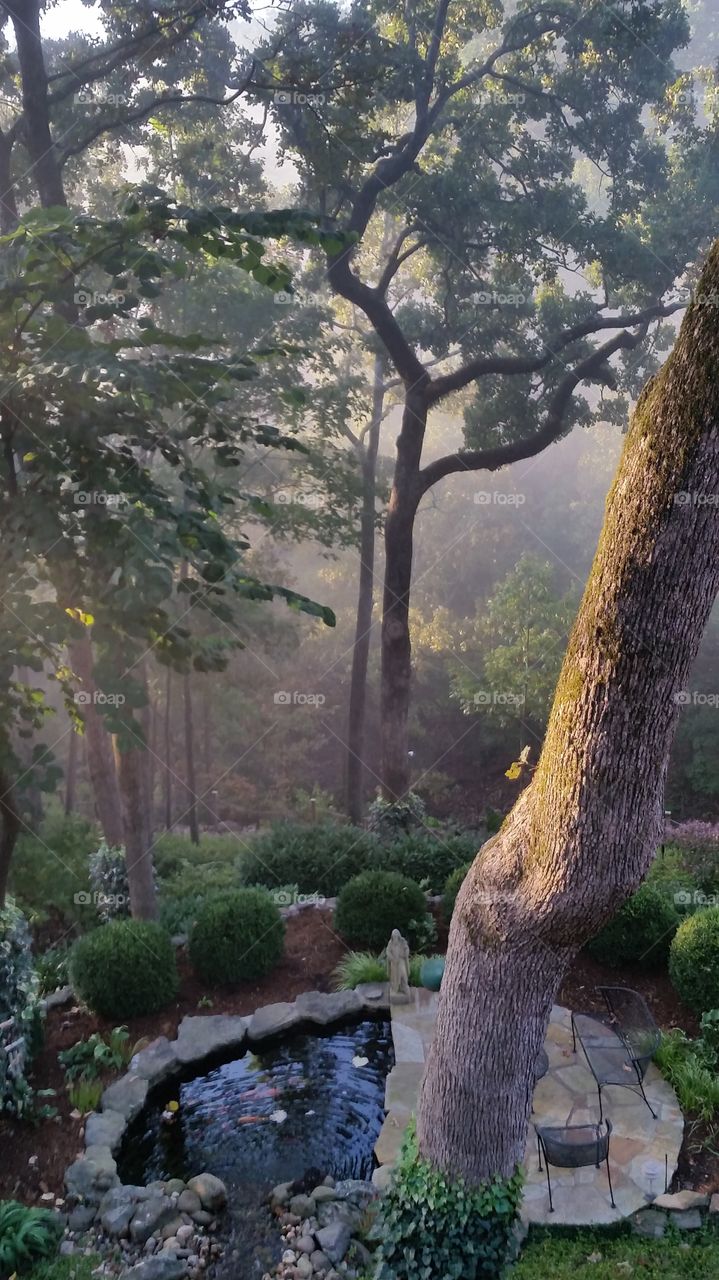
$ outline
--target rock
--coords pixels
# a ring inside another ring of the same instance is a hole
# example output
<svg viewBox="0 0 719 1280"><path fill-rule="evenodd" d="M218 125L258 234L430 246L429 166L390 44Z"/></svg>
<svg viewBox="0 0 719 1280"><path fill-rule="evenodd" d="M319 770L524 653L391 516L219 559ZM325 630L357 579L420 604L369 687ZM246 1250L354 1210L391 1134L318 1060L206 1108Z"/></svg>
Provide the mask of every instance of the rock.
<svg viewBox="0 0 719 1280"><path fill-rule="evenodd" d="M192 1215L193 1220L198 1226L209 1227L213 1220L213 1215L205 1210L201 1209Z"/></svg>
<svg viewBox="0 0 719 1280"><path fill-rule="evenodd" d="M111 1188L120 1184L116 1164L109 1147L93 1146L88 1148L84 1157L74 1162L65 1172L65 1185L68 1192L78 1198L91 1204L99 1204L104 1194Z"/></svg>
<svg viewBox="0 0 719 1280"><path fill-rule="evenodd" d="M372 1175L372 1183L376 1190L381 1193L387 1190L392 1181L394 1170L394 1166L390 1164L377 1166Z"/></svg>
<svg viewBox="0 0 719 1280"><path fill-rule="evenodd" d="M74 993L72 987L68 985L60 988L46 996L42 1002L47 1010L65 1005L71 1002L74 998Z"/></svg>
<svg viewBox="0 0 719 1280"><path fill-rule="evenodd" d="M336 1183L334 1190L334 1195L336 1199L350 1200L357 1204L364 1206L376 1198L376 1189L370 1182L354 1179L346 1179Z"/></svg>
<svg viewBox="0 0 719 1280"><path fill-rule="evenodd" d="M76 1253L76 1248L75 1243L69 1240L62 1240L59 1246L59 1256L70 1256Z"/></svg>
<svg viewBox="0 0 719 1280"><path fill-rule="evenodd" d="M135 1212L135 1205L132 1201L107 1208L101 1215L101 1226L108 1235L114 1238L124 1237L128 1234L129 1226Z"/></svg>
<svg viewBox="0 0 719 1280"><path fill-rule="evenodd" d="M166 1196L154 1195L147 1200L139 1204L130 1223L130 1237L133 1242L144 1244L150 1236L157 1235L165 1225L176 1217L176 1211Z"/></svg>
<svg viewBox="0 0 719 1280"><path fill-rule="evenodd" d="M176 1235L180 1245L184 1247L192 1238L194 1234L194 1227L190 1224L183 1224L176 1230Z"/></svg>
<svg viewBox="0 0 719 1280"><path fill-rule="evenodd" d="M320 1185L313 1190L311 1194L312 1198L317 1204L325 1201L334 1200L337 1196L334 1189L324 1185Z"/></svg>
<svg viewBox="0 0 719 1280"><path fill-rule="evenodd" d="M321 1228L316 1234L317 1243L319 1247L333 1263L339 1263L343 1259L349 1245L351 1237L350 1227L342 1221L336 1221Z"/></svg>
<svg viewBox="0 0 719 1280"><path fill-rule="evenodd" d="M389 994L389 983L364 983L358 985L355 989L355 993L359 996L365 1008L372 1009L389 1009L390 1005Z"/></svg>
<svg viewBox="0 0 719 1280"><path fill-rule="evenodd" d="M312 1236L304 1235L294 1241L294 1248L300 1253L310 1255L316 1250L316 1245Z"/></svg>
<svg viewBox="0 0 719 1280"><path fill-rule="evenodd" d="M183 1260L176 1259L169 1255L158 1255L144 1259L128 1270L122 1272L120 1280L179 1280L187 1274L187 1263Z"/></svg>
<svg viewBox="0 0 719 1280"><path fill-rule="evenodd" d="M290 1212L297 1215L301 1219L310 1217L314 1214L316 1207L314 1199L310 1196L300 1194L292 1196L289 1206Z"/></svg>
<svg viewBox="0 0 719 1280"><path fill-rule="evenodd" d="M124 1115L120 1112L109 1109L99 1113L94 1111L86 1118L84 1142L86 1147L97 1146L106 1146L113 1152L118 1148L125 1131L127 1122Z"/></svg>
<svg viewBox="0 0 719 1280"><path fill-rule="evenodd" d="M155 1180L147 1185L147 1191L152 1194L165 1194L167 1183L163 1180Z"/></svg>
<svg viewBox="0 0 719 1280"><path fill-rule="evenodd" d="M349 1265L358 1270L365 1271L371 1264L372 1260L372 1256L370 1252L362 1242L356 1239L352 1239L346 1255L346 1260Z"/></svg>
<svg viewBox="0 0 719 1280"><path fill-rule="evenodd" d="M309 1280L314 1271L313 1265L308 1255L302 1253L297 1261L296 1274L303 1280Z"/></svg>
<svg viewBox="0 0 719 1280"><path fill-rule="evenodd" d="M672 1213L671 1221L674 1226L681 1230L694 1230L702 1228L702 1215L699 1209L695 1208Z"/></svg>
<svg viewBox="0 0 719 1280"><path fill-rule="evenodd" d="M105 1090L102 1096L102 1106L103 1112L111 1110L120 1113L127 1123L141 1111L146 1102L149 1086L148 1080L129 1072Z"/></svg>
<svg viewBox="0 0 719 1280"><path fill-rule="evenodd" d="M327 1175L324 1179L322 1185L332 1188L336 1187L336 1182L335 1178L331 1175Z"/></svg>
<svg viewBox="0 0 719 1280"><path fill-rule="evenodd" d="M682 1190L675 1193L665 1193L656 1198L653 1204L653 1208L674 1212L708 1207L710 1199L709 1195L689 1190Z"/></svg>
<svg viewBox="0 0 719 1280"><path fill-rule="evenodd" d="M320 1250L315 1249L315 1251L311 1254L310 1259L315 1270L318 1271L325 1271L331 1268L331 1263L327 1255Z"/></svg>
<svg viewBox="0 0 719 1280"><path fill-rule="evenodd" d="M209 1016L186 1016L179 1026L177 1039L172 1046L177 1061L183 1065L201 1061L215 1053L233 1048L241 1048L245 1040L250 1018L230 1015L213 1015Z"/></svg>
<svg viewBox="0 0 719 1280"><path fill-rule="evenodd" d="M175 1236L171 1236L164 1240L162 1247L162 1252L171 1253L176 1254L180 1247L179 1242Z"/></svg>
<svg viewBox="0 0 719 1280"><path fill-rule="evenodd" d="M227 1202L227 1190L224 1183L218 1178L211 1174L206 1172L189 1179L187 1186L189 1190L195 1192L201 1203L203 1210L213 1212L223 1208Z"/></svg>
<svg viewBox="0 0 719 1280"><path fill-rule="evenodd" d="M96 1216L96 1209L89 1206L79 1205L69 1213L68 1226L71 1231L76 1234L81 1234L88 1230L94 1221Z"/></svg>
<svg viewBox="0 0 719 1280"><path fill-rule="evenodd" d="M292 1194L292 1183L289 1182L276 1185L270 1193L270 1202L273 1207L282 1207L288 1204Z"/></svg>
<svg viewBox="0 0 719 1280"><path fill-rule="evenodd" d="M177 1178L166 1181L166 1191L167 1195L180 1194L185 1190L186 1185L182 1179Z"/></svg>
<svg viewBox="0 0 719 1280"><path fill-rule="evenodd" d="M282 1263L286 1265L291 1265L295 1263L297 1259L297 1257L294 1251L290 1249L286 1249L282 1255Z"/></svg>
<svg viewBox="0 0 719 1280"><path fill-rule="evenodd" d="M719 1193L716 1193L711 1196L709 1207L709 1214L715 1214L719 1213Z"/></svg>
<svg viewBox="0 0 719 1280"><path fill-rule="evenodd" d="M179 1064L174 1047L165 1036L160 1036L153 1041L133 1057L130 1064L130 1069L132 1073L145 1079L155 1085L168 1077L177 1069Z"/></svg>
<svg viewBox="0 0 719 1280"><path fill-rule="evenodd" d="M361 998L354 990L325 993L311 990L296 997L295 1006L302 1011L303 1018L317 1025L326 1025L332 1022L346 1019L363 1012L363 1003Z"/></svg>
<svg viewBox="0 0 719 1280"><path fill-rule="evenodd" d="M187 1188L180 1193L177 1203L177 1207L181 1212L189 1214L191 1216L201 1210L203 1206L200 1198L196 1191Z"/></svg>
<svg viewBox="0 0 719 1280"><path fill-rule="evenodd" d="M318 1206L317 1215L321 1227L329 1226L335 1223L344 1223L351 1231L356 1230L365 1213L360 1207L349 1201L340 1201L334 1200L324 1202Z"/></svg>
<svg viewBox="0 0 719 1280"><path fill-rule="evenodd" d="M298 1025L303 1019L303 1015L300 1009L293 1003L280 1002L262 1007L256 1011L250 1020L247 1030L248 1039L255 1041L270 1037L287 1031Z"/></svg>
<svg viewBox="0 0 719 1280"><path fill-rule="evenodd" d="M332 1269L326 1274L325 1280L342 1280L342 1278L336 1270Z"/></svg>
<svg viewBox="0 0 719 1280"><path fill-rule="evenodd" d="M657 1239L664 1236L668 1220L666 1214L651 1208L647 1208L638 1211L631 1219L633 1233L637 1235Z"/></svg>
<svg viewBox="0 0 719 1280"><path fill-rule="evenodd" d="M298 1225L301 1220L297 1215L288 1212L281 1215L279 1221L282 1227Z"/></svg>
<svg viewBox="0 0 719 1280"><path fill-rule="evenodd" d="M184 1226L183 1220L180 1216L176 1216L168 1223L163 1227L161 1233L162 1239L166 1241L177 1236L177 1232ZM179 1236L177 1242L179 1245Z"/></svg>

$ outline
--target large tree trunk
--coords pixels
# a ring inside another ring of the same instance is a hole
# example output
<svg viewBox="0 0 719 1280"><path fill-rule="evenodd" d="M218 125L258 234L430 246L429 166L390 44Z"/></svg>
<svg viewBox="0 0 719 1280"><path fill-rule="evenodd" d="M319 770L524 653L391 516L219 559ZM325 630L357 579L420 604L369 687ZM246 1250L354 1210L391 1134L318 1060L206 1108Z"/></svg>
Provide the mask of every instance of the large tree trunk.
<svg viewBox="0 0 719 1280"><path fill-rule="evenodd" d="M74 812L76 792L78 757L78 735L72 728L69 743L65 781L64 813L67 817Z"/></svg>
<svg viewBox="0 0 719 1280"><path fill-rule="evenodd" d="M96 806L98 819L108 846L119 846L123 844L124 835L121 798L111 739L105 728L102 715L98 711L94 702L94 696L97 690L94 678L94 665L90 636L84 635L70 646L70 659L73 670L79 676L82 686L80 691L88 700L77 704L85 726L85 732L88 744L88 765Z"/></svg>
<svg viewBox="0 0 719 1280"><path fill-rule="evenodd" d="M158 914L149 826L146 801L147 797L145 777L146 761L146 750L142 747L133 747L118 754L119 777L123 803L126 859L130 896L131 913L134 919L155 920Z"/></svg>
<svg viewBox="0 0 719 1280"><path fill-rule="evenodd" d="M17 811L13 783L11 778L4 768L0 768L0 909L5 905L10 867L15 846L21 827L21 819Z"/></svg>
<svg viewBox="0 0 719 1280"><path fill-rule="evenodd" d="M185 785L187 801L187 817L191 840L195 845L199 844L199 832L197 812L196 778L194 744L194 722L191 683L190 674L186 673L183 678L184 721L185 743Z"/></svg>
<svg viewBox="0 0 719 1280"><path fill-rule="evenodd" d="M360 566L355 634L350 683L348 722L346 778L346 811L351 822L357 825L363 820L365 777L365 732L368 664L370 648L373 604L376 504L376 467L384 400L383 381L383 361L380 354L376 354L374 363L372 412L362 459L362 506L360 522Z"/></svg>
<svg viewBox="0 0 719 1280"><path fill-rule="evenodd" d="M21 75L21 86L23 109L22 141L31 159L31 175L36 184L41 203L45 207L66 205L66 200L61 173L49 123L48 96L48 83L40 30L40 5L37 0L8 0L6 7L12 20Z"/></svg>
<svg viewBox="0 0 719 1280"><path fill-rule="evenodd" d="M536 773L498 833L479 853L458 898L453 920L435 1038L422 1087L419 1118L420 1149L436 1166L477 1183L496 1174L508 1176L522 1158L531 1103L533 1066L561 980L585 940L604 924L645 876L660 839L667 763L678 712L677 694L685 687L719 584L719 327L715 305L691 305L670 359L640 397L611 494L595 561L569 643ZM719 246L716 242L697 292L710 300L719 296Z"/></svg>
<svg viewBox="0 0 719 1280"><path fill-rule="evenodd" d="M167 831L172 827L172 779L171 748L171 704L172 682L172 670L168 666L166 680L164 718L164 765L165 769L164 780L164 824Z"/></svg>
<svg viewBox="0 0 719 1280"><path fill-rule="evenodd" d="M409 611L412 569L414 520L420 496L418 479L422 444L426 427L427 409L425 397L420 390L408 393L403 413L402 425L397 444L397 456L393 484L385 523L385 549L386 555L381 639L382 649L381 721L382 743L382 783L385 796L388 800L403 799L409 788L409 769L407 727L411 678L411 649L409 627Z"/></svg>

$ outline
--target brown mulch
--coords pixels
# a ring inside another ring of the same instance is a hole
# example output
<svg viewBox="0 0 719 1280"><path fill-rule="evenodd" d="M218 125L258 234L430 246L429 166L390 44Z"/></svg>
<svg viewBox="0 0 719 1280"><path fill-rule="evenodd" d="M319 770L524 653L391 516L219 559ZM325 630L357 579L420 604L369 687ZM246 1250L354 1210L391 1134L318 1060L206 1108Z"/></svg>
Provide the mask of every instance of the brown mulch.
<svg viewBox="0 0 719 1280"><path fill-rule="evenodd" d="M113 1024L70 1006L49 1012L44 1046L35 1064L33 1082L36 1088L55 1088L57 1097L47 1100L58 1108L59 1116L35 1127L0 1117L0 1199L16 1198L32 1204L47 1190L61 1196L64 1171L82 1147L82 1121L73 1119L56 1053L97 1031L108 1031ZM264 981L232 991L207 991L192 973L184 952L179 953L181 988L176 1005L162 1013L132 1020L129 1025L132 1041L164 1035L174 1039L180 1021L188 1014L217 1013L249 1014L260 1005L289 1000L309 989L332 990L332 972L346 948L333 930L330 911L308 911L287 921L285 953L280 964ZM666 973L648 974L631 968L609 971L586 955L579 955L560 990L556 1001L571 1010L603 1011L604 1007L594 988L603 983L632 987L643 994L657 1022L664 1030L679 1027L692 1036L698 1035L698 1022L680 1003ZM719 1136L703 1125L687 1123L675 1184L712 1192L719 1190ZM446 936L440 926L437 950L445 950ZM201 1003L206 996L212 1000L211 1008Z"/></svg>
<svg viewBox="0 0 719 1280"><path fill-rule="evenodd" d="M57 1117L34 1126L0 1116L0 1199L13 1198L32 1203L48 1190L62 1196L64 1171L82 1148L82 1121L71 1117L71 1106L65 1088L64 1074L58 1063L56 1054L97 1031L109 1031L114 1024L72 1006L51 1010L47 1020L44 1046L34 1065L32 1082L36 1089L55 1089L56 1097L45 1100L60 1112ZM222 1013L248 1014L261 1005L291 1000L307 989L331 990L331 973L346 949L331 927L331 912L307 911L288 919L283 960L262 982L244 985L233 991L209 991L193 975L183 951L178 956L181 984L178 1002L161 1013L131 1020L128 1024L133 1045L143 1038L152 1039L163 1034L174 1039L179 1023L186 1015ZM205 996L212 1000L212 1008L199 1003Z"/></svg>

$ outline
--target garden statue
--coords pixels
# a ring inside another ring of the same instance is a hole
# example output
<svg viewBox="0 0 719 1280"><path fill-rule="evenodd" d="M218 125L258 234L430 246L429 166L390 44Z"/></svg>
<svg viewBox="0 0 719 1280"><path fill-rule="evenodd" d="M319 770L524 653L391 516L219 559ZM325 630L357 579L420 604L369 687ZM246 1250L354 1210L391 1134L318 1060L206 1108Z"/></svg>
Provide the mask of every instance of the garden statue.
<svg viewBox="0 0 719 1280"><path fill-rule="evenodd" d="M405 1003L410 1001L411 997L409 983L410 953L408 942L404 939L399 930L395 928L386 949L386 953L389 973L390 1001L396 1003Z"/></svg>

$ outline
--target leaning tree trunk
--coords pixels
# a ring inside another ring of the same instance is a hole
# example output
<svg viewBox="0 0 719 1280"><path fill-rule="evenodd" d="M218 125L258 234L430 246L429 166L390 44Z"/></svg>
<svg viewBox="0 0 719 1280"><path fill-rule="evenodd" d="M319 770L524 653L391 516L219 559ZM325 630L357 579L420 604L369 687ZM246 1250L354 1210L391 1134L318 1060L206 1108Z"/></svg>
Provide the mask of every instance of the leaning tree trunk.
<svg viewBox="0 0 719 1280"><path fill-rule="evenodd" d="M458 897L452 924L435 1039L422 1086L418 1127L421 1153L437 1166L476 1183L497 1174L507 1176L522 1159L531 1104L534 1064L560 982L585 940L601 927L642 880L655 853L661 831L665 774L678 712L677 695L686 684L719 584L719 324L713 298L719 297L719 242L715 243L698 288L711 305L691 305L671 357L640 397L611 494L595 561L569 643L536 773L496 836L481 849Z"/></svg>
<svg viewBox="0 0 719 1280"><path fill-rule="evenodd" d="M382 788L388 800L403 799L409 788L409 768L407 731L411 680L411 650L409 626L409 611L412 569L414 521L419 500L419 466L427 416L427 404L420 389L408 393L403 413L402 425L397 442L397 459L385 526L385 571L381 638L382 654L381 698L382 768Z"/></svg>
<svg viewBox="0 0 719 1280"><path fill-rule="evenodd" d="M367 689L367 676L372 624L375 548L376 496L376 467L384 399L383 384L383 362L380 354L376 354L374 363L372 411L362 461L362 505L360 521L360 567L354 644L353 648L349 698L346 775L346 810L351 822L359 826L363 817L366 767L365 760L365 732Z"/></svg>

